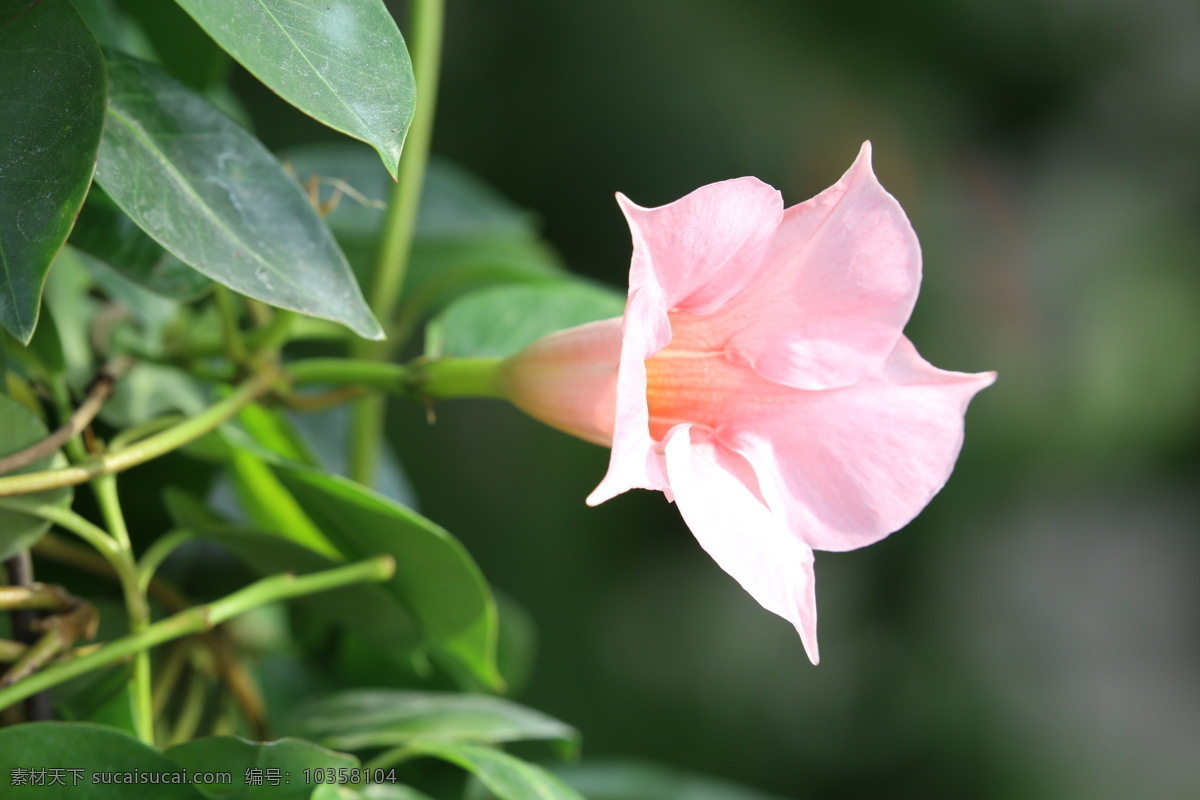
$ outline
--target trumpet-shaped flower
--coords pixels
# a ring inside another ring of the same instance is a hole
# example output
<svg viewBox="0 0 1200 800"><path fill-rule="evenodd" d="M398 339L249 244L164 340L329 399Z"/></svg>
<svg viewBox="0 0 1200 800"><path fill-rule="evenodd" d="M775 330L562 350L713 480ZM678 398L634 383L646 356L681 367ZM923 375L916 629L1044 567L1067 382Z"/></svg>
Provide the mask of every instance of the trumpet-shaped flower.
<svg viewBox="0 0 1200 800"><path fill-rule="evenodd" d="M964 412L971 397L994 380L994 373L971 374L943 371L925 362L902 332L917 296L921 272L920 245L902 209L873 176L868 142L840 182L804 203L785 209L779 192L752 177L711 184L661 208L641 208L618 194L635 244L625 316L565 330L534 343L506 363L501 378L517 406L551 425L612 448L608 473L587 500L592 506L634 487L662 491L674 501L701 546L763 606L793 623L813 664L817 659L813 550L846 551L876 542L910 522L947 481L962 445Z"/></svg>

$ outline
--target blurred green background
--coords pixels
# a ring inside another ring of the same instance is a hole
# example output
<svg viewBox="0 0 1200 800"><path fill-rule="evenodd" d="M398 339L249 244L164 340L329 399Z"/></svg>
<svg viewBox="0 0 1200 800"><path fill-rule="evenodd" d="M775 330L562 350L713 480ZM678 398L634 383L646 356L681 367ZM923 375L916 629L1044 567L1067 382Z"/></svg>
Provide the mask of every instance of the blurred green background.
<svg viewBox="0 0 1200 800"><path fill-rule="evenodd" d="M924 247L925 281L908 334L936 366L963 371L999 370L999 381L972 403L964 453L947 488L912 525L869 550L817 556L822 664L811 667L791 626L760 608L700 550L672 507L658 493L634 492L591 510L582 502L606 469L607 451L566 438L496 403L443 403L432 427L412 404L393 407L390 431L426 514L462 538L493 583L529 610L539 630L538 663L520 699L583 729L587 757L630 756L731 779L783 797L1176 798L1200 796L1200 238L1200 5L1192 0L825 2L681 0L450 0L434 152L462 165L532 212L571 270L624 286L631 242L612 195L619 189L644 206L662 205L712 180L755 174L798 203L835 181L869 137L879 178L907 209ZM277 148L333 136L237 73L234 81L265 141Z"/></svg>

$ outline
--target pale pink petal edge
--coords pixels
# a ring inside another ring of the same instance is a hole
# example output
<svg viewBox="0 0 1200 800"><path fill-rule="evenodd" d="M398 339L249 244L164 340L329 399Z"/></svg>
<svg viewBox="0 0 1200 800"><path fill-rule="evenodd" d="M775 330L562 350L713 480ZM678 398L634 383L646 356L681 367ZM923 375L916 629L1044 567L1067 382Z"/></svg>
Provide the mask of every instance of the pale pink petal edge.
<svg viewBox="0 0 1200 800"><path fill-rule="evenodd" d="M854 386L828 392L818 392L792 406L789 414L765 414L757 420L745 419L721 432L722 439L754 466L764 498L776 513L787 518L792 534L817 550L846 551L873 544L903 527L923 510L949 479L963 445L965 412L973 396L995 380L995 372L973 374L940 370L922 359L906 336L901 338L881 373Z"/></svg>
<svg viewBox="0 0 1200 800"><path fill-rule="evenodd" d="M680 425L672 429L665 441L667 470L680 512L696 539L716 562L765 608L794 624L812 664L819 662L816 628L817 619L812 549L788 533L780 517L765 507L723 461L740 457L720 450L719 445L693 441L690 425Z"/></svg>
<svg viewBox="0 0 1200 800"><path fill-rule="evenodd" d="M828 389L852 384L878 369L898 340L915 304L921 277L921 248L908 218L896 199L882 187L872 168L870 142L865 142L853 164L836 184L810 199L786 210L774 242L754 280L716 316L727 318L734 328L728 349L770 381L805 389Z"/></svg>

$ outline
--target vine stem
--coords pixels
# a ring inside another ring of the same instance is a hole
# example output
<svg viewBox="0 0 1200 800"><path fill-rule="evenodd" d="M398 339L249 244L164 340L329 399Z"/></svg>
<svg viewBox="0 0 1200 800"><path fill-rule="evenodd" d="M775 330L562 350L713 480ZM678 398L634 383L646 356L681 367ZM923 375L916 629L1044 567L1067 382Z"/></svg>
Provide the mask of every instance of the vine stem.
<svg viewBox="0 0 1200 800"><path fill-rule="evenodd" d="M108 533L68 508L55 505L33 503L20 498L10 499L0 498L0 509L30 515L49 521L78 536L100 553L118 575L130 567L120 556L119 545Z"/></svg>
<svg viewBox="0 0 1200 800"><path fill-rule="evenodd" d="M122 567L117 572L124 596L130 632L135 634L144 631L151 623L151 614L145 591L140 582L131 540L120 503L115 476L103 475L93 479L92 486L110 535L116 543ZM154 729L152 705L152 679L149 650L135 654L130 689L130 701L135 730L139 738L147 744L154 746Z"/></svg>
<svg viewBox="0 0 1200 800"><path fill-rule="evenodd" d="M383 555L345 566L300 576L285 574L263 579L225 597L205 605L195 606L152 624L140 631L111 642L88 654L58 663L0 691L0 709L73 678L175 639L203 632L247 611L266 604L303 596L362 582L384 582L394 574L395 564L393 557Z"/></svg>
<svg viewBox="0 0 1200 800"><path fill-rule="evenodd" d="M442 43L444 7L443 0L412 0L410 21L411 27L410 49L412 53L417 102L398 169L397 182L390 196L378 256L367 297L372 309L386 331L390 327L404 283L429 151L435 113ZM385 397L371 395L358 401L352 408L349 454L350 477L366 485L372 485L384 430ZM359 341L352 348L357 357L386 362L396 342L374 343Z"/></svg>
<svg viewBox="0 0 1200 800"><path fill-rule="evenodd" d="M0 459L0 475L6 474L53 454L87 427L99 412L112 393L115 380L129 365L128 359L123 359L98 373L84 401L66 420L60 427L46 437L24 449ZM65 396L65 387L60 394Z"/></svg>
<svg viewBox="0 0 1200 800"><path fill-rule="evenodd" d="M82 460L68 467L4 477L0 477L0 498L33 493L55 488L80 484L105 475L112 475L166 454L210 432L235 415L243 408L268 391L279 376L275 366L265 364L229 396L194 417L127 446L123 449Z"/></svg>
<svg viewBox="0 0 1200 800"><path fill-rule="evenodd" d="M443 0L415 0L411 5L411 43L417 102L413 119L407 134L395 184L389 201L380 248L368 296L372 310L386 327L393 317L405 277L429 151L436 105L443 30Z"/></svg>

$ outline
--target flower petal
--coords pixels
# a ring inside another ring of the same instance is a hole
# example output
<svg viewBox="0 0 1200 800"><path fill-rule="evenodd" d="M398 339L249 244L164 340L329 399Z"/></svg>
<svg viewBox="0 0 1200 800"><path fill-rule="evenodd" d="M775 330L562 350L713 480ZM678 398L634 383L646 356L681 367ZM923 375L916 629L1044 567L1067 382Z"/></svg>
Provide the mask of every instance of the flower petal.
<svg viewBox="0 0 1200 800"><path fill-rule="evenodd" d="M631 289L622 323L622 343L617 377L614 426L609 468L604 478L587 499L587 505L594 506L630 489L635 488L669 491L662 454L657 451L649 432L649 414L646 396L646 377L645 360L667 345L671 334L666 305L656 285L651 284L638 289Z"/></svg>
<svg viewBox="0 0 1200 800"><path fill-rule="evenodd" d="M853 165L836 184L810 200L787 209L762 268L737 296L716 314L714 322L732 331L728 351L774 382L805 389L822 389L846 386L877 370L896 344L915 304L920 282L921 260L918 240L900 204L878 183L870 163L870 142L866 142Z"/></svg>
<svg viewBox="0 0 1200 800"><path fill-rule="evenodd" d="M963 416L972 395L994 382L995 373L968 374L939 370L921 358L909 340L902 336L880 372L859 383L842 389L812 392L797 390L794 401L785 405L743 403L729 422L716 432L719 440L743 455L754 467L765 499L773 511L786 517L792 533L816 550L846 551L868 545L903 527L923 509L948 479L963 443Z"/></svg>
<svg viewBox="0 0 1200 800"><path fill-rule="evenodd" d="M645 362L672 340L668 312L677 308L702 311L722 303L739 291L757 270L783 213L781 196L776 190L751 177L709 184L666 206L648 209L637 206L619 193L617 198L630 226L634 246L630 274L630 289L623 321L621 358L618 372L615 422L608 474L586 500L594 506L633 487L670 492L662 456L649 433Z"/></svg>
<svg viewBox="0 0 1200 800"><path fill-rule="evenodd" d="M668 434L665 446L667 469L680 513L701 545L724 570L767 609L787 619L794 625L813 664L819 660L816 636L816 609L812 549L788 533L782 519L766 508L751 489L738 478L739 473L749 474L749 468L740 457L711 442L700 431L694 434L689 425L679 425Z"/></svg>
<svg viewBox="0 0 1200 800"><path fill-rule="evenodd" d="M630 278L630 293L650 284L658 286L668 310L681 309L703 314L721 305L745 286L758 269L784 213L781 193L755 178L746 177L705 185L675 202L656 208L641 208L619 193L617 198L630 226L634 247Z"/></svg>

